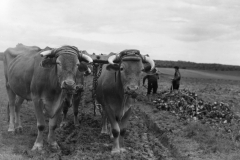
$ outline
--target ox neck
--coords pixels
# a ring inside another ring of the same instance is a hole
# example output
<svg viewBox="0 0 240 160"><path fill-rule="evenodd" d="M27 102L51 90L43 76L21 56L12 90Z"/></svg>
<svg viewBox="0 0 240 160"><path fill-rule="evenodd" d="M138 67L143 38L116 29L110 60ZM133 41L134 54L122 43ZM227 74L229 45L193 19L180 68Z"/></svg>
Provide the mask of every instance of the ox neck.
<svg viewBox="0 0 240 160"><path fill-rule="evenodd" d="M56 66L52 68L49 75L49 81L50 79L51 86L58 87L56 88L60 87L60 85L57 72L57 66Z"/></svg>
<svg viewBox="0 0 240 160"><path fill-rule="evenodd" d="M116 74L114 76L114 80L118 87L117 89L124 94L124 86L122 82L121 76L121 72L119 71L117 71L113 74Z"/></svg>

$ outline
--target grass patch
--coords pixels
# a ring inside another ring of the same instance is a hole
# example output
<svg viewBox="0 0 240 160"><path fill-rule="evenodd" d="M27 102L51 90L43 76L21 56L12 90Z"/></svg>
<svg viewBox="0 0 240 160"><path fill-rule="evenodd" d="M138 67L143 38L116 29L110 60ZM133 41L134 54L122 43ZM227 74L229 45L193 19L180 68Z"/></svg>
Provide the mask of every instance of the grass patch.
<svg viewBox="0 0 240 160"><path fill-rule="evenodd" d="M201 122L190 122L186 127L184 131L187 138L190 138L198 142L200 146L198 147L206 153L214 153L218 152L223 153L228 153L232 150L236 149L237 146L236 145L232 140L230 136L231 135L223 132L225 131L218 130L209 126L210 125L199 123Z"/></svg>
<svg viewBox="0 0 240 160"><path fill-rule="evenodd" d="M209 79L233 80L240 80L239 71L220 71L202 70L198 70L184 69L180 69L181 76L184 77L192 78ZM165 74L168 74L171 78L171 74L173 77L175 70L172 68L159 68L159 71Z"/></svg>

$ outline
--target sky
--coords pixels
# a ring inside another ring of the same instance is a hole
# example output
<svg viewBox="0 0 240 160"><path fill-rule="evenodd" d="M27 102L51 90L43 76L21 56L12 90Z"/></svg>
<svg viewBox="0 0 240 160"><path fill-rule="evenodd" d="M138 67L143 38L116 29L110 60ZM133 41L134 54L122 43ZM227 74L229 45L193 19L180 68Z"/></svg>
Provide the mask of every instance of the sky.
<svg viewBox="0 0 240 160"><path fill-rule="evenodd" d="M155 60L171 60L175 61L180 60L201 63L217 63L235 65L240 65L240 0L120 0L26 0L0 0L0 52L5 51L7 48L16 46L19 43L29 46L35 45L45 49L46 46L53 47L58 47L64 45L72 45L77 47L81 50L85 50L89 53L106 54L113 52L117 53L125 49L138 49L143 54L147 54Z"/></svg>

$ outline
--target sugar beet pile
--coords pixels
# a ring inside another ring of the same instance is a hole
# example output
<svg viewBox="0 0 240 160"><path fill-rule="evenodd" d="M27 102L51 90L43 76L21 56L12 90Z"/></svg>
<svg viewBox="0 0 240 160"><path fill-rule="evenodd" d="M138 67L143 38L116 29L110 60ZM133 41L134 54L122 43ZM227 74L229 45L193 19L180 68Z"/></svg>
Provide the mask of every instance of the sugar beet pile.
<svg viewBox="0 0 240 160"><path fill-rule="evenodd" d="M170 112L177 116L180 119L186 120L188 119L199 120L204 123L214 124L218 123L225 124L229 123L229 124L234 122L239 121L240 117L234 114L229 104L221 102L216 102L212 103L208 102L204 102L201 98L199 98L197 94L188 90L184 89L177 92L162 91L155 96L156 98L151 103L159 110L165 110Z"/></svg>

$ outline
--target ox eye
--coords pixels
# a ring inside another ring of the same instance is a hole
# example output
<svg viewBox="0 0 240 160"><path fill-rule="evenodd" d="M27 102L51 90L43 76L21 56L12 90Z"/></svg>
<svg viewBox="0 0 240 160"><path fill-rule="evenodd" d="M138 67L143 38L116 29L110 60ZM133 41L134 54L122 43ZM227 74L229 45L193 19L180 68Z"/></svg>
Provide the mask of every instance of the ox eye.
<svg viewBox="0 0 240 160"><path fill-rule="evenodd" d="M61 63L60 62L56 62L57 65L61 66Z"/></svg>
<svg viewBox="0 0 240 160"><path fill-rule="evenodd" d="M123 71L124 68L122 67L120 67L120 71Z"/></svg>

